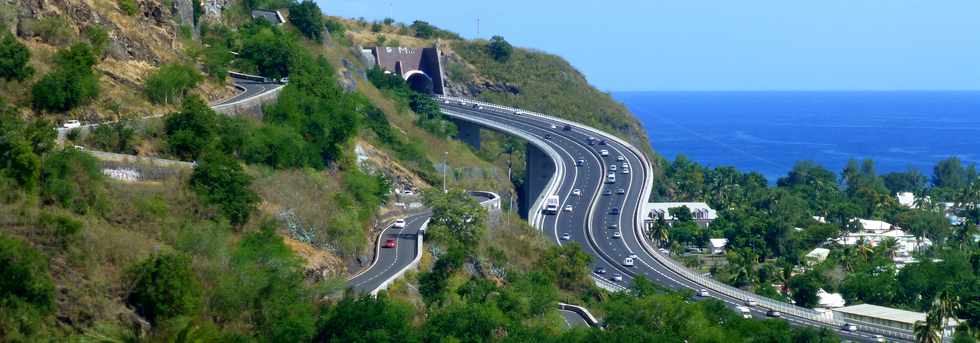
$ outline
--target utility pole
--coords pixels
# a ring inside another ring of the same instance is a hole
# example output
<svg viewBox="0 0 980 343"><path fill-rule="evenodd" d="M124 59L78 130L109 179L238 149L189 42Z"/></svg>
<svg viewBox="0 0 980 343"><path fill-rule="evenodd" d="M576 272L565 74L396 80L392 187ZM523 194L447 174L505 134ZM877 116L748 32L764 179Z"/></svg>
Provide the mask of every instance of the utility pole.
<svg viewBox="0 0 980 343"><path fill-rule="evenodd" d="M444 153L444 168L443 172L444 176L443 189L444 193L448 193L447 184L447 174L449 166L448 165L448 151L447 151L445 152Z"/></svg>

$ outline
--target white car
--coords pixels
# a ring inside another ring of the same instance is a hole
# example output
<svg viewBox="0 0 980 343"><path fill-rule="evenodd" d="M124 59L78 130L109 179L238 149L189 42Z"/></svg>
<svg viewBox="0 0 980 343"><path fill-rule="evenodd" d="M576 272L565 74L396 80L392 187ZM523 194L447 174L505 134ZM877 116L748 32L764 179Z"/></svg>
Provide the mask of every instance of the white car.
<svg viewBox="0 0 980 343"><path fill-rule="evenodd" d="M844 324L841 328L842 330L850 332L856 332L858 329L859 328L855 325L851 324Z"/></svg>
<svg viewBox="0 0 980 343"><path fill-rule="evenodd" d="M630 174L630 170L628 169L622 169L621 173L624 174Z"/></svg>
<svg viewBox="0 0 980 343"><path fill-rule="evenodd" d="M570 234L566 232L561 235L561 239L564 240L569 240L570 238Z"/></svg>
<svg viewBox="0 0 980 343"><path fill-rule="evenodd" d="M710 295L707 289L702 288L702 289L699 290L698 295L702 297L707 297Z"/></svg>
<svg viewBox="0 0 980 343"><path fill-rule="evenodd" d="M398 228L405 228L406 224L406 221L403 219L399 219L394 222L393 227Z"/></svg>
<svg viewBox="0 0 980 343"><path fill-rule="evenodd" d="M572 195L577 196L581 196L582 192L581 193L581 189L575 189L572 191Z"/></svg>
<svg viewBox="0 0 980 343"><path fill-rule="evenodd" d="M670 253L667 249L663 248L659 248L658 251L664 255L670 255Z"/></svg>
<svg viewBox="0 0 980 343"><path fill-rule="evenodd" d="M550 124L550 129L557 129L557 126L553 124L551 126Z"/></svg>
<svg viewBox="0 0 980 343"><path fill-rule="evenodd" d="M600 151L600 155L605 157L606 156L610 155L609 154L608 150L603 149L601 150Z"/></svg>
<svg viewBox="0 0 980 343"><path fill-rule="evenodd" d="M80 121L76 120L68 120L63 124L63 128L68 129L77 128L81 127L81 125Z"/></svg>
<svg viewBox="0 0 980 343"><path fill-rule="evenodd" d="M610 165L609 170L615 172L613 171L617 171L617 167L614 163L613 165Z"/></svg>
<svg viewBox="0 0 980 343"><path fill-rule="evenodd" d="M573 210L573 209L572 205L567 205L564 207L564 211L567 212L572 212Z"/></svg>
<svg viewBox="0 0 980 343"><path fill-rule="evenodd" d="M629 168L629 164L627 162L623 162L621 166L623 168Z"/></svg>
<svg viewBox="0 0 980 343"><path fill-rule="evenodd" d="M750 307L754 307L758 306L758 302L756 300L750 299L745 302L745 305Z"/></svg>
<svg viewBox="0 0 980 343"><path fill-rule="evenodd" d="M621 233L618 231L617 231L613 233L612 237L616 239L618 239L622 237Z"/></svg>
<svg viewBox="0 0 980 343"><path fill-rule="evenodd" d="M635 264L634 260L632 257L628 257L624 259L622 263L623 265L629 267L633 267Z"/></svg>
<svg viewBox="0 0 980 343"><path fill-rule="evenodd" d="M622 275L620 274L614 274L611 279L616 282L622 282L623 280Z"/></svg>
<svg viewBox="0 0 980 343"><path fill-rule="evenodd" d="M625 157L621 155L620 155L618 156L617 157L617 161L624 161L625 159Z"/></svg>
<svg viewBox="0 0 980 343"><path fill-rule="evenodd" d="M873 340L874 338L875 342L886 342L886 340L883 336L879 334L875 334L874 336L873 334Z"/></svg>

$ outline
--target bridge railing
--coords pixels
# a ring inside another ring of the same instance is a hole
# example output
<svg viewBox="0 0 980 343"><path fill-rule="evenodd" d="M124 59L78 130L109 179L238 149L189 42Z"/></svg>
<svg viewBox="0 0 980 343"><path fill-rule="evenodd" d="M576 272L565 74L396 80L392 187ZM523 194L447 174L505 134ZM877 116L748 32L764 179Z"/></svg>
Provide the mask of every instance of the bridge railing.
<svg viewBox="0 0 980 343"><path fill-rule="evenodd" d="M689 280L706 289L743 302L754 301L761 307L781 312L788 315L833 326L843 325L843 321L835 319L831 313L827 312L821 313L811 309L760 296L722 283L693 271L678 263L672 259L661 254L651 246L644 232L642 232L643 220L641 212L635 214L637 235L647 253L668 269L684 278ZM454 97L440 96L440 100L456 101L466 104L473 104L508 112L536 116L550 120L576 126L609 138L624 146L634 155L643 162L646 179L640 194L647 196L651 193L653 184L652 175L652 165L644 154L633 145L620 138L597 129L567 120L542 114L475 100ZM592 276L599 287L614 290L625 290L623 286L608 281L597 275ZM892 332L888 335L904 337L904 335Z"/></svg>

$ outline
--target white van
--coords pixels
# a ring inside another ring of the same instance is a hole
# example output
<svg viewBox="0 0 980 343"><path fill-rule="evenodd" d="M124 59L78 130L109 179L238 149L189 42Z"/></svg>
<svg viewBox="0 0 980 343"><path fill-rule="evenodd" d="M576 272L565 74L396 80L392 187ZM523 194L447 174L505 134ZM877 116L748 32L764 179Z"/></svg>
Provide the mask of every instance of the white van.
<svg viewBox="0 0 980 343"><path fill-rule="evenodd" d="M63 124L63 128L68 129L77 128L81 127L81 125L80 121L76 120L68 120Z"/></svg>
<svg viewBox="0 0 980 343"><path fill-rule="evenodd" d="M738 306L736 309L742 317L746 319L750 319L752 318L751 314L751 310L747 307L743 306Z"/></svg>
<svg viewBox="0 0 980 343"><path fill-rule="evenodd" d="M623 260L623 265L629 267L631 267L635 265L634 259L632 257L628 257Z"/></svg>

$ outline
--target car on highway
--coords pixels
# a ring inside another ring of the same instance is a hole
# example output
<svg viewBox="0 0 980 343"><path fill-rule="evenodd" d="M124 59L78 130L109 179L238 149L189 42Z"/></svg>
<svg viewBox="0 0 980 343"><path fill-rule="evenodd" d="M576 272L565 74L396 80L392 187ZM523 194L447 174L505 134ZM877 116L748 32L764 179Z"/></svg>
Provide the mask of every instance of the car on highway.
<svg viewBox="0 0 980 343"><path fill-rule="evenodd" d="M621 195L624 194L625 194L625 190L622 188L618 188L620 189L617 189L616 193Z"/></svg>
<svg viewBox="0 0 980 343"><path fill-rule="evenodd" d="M670 255L670 251L664 248L659 248L658 251L664 255Z"/></svg>
<svg viewBox="0 0 980 343"><path fill-rule="evenodd" d="M612 281L617 282L622 282L623 280L623 279L622 275L617 273L618 274L613 274L613 276L611 278Z"/></svg>
<svg viewBox="0 0 980 343"><path fill-rule="evenodd" d="M752 310L747 307L743 306L736 306L735 308L742 317L743 318L748 319L752 319Z"/></svg>
<svg viewBox="0 0 980 343"><path fill-rule="evenodd" d="M586 138L588 145L595 145L596 143L596 139L594 137L590 136Z"/></svg>
<svg viewBox="0 0 980 343"><path fill-rule="evenodd" d="M550 129L557 129L557 126L555 124L551 124L550 127Z"/></svg>
<svg viewBox="0 0 980 343"><path fill-rule="evenodd" d="M578 159L576 162L576 166L583 166L584 164L584 160L582 159Z"/></svg>
<svg viewBox="0 0 980 343"><path fill-rule="evenodd" d="M621 166L623 167L621 168L629 168L629 164L627 162L623 162Z"/></svg>
<svg viewBox="0 0 980 343"><path fill-rule="evenodd" d="M553 138L554 137L550 134L546 134L544 137L544 138L549 140Z"/></svg>
<svg viewBox="0 0 980 343"><path fill-rule="evenodd" d="M563 126L563 130L566 131L571 131L572 129L571 125L567 124Z"/></svg>
<svg viewBox="0 0 980 343"><path fill-rule="evenodd" d="M566 232L562 234L561 237L562 240L569 240L570 238L570 234Z"/></svg>
<svg viewBox="0 0 980 343"><path fill-rule="evenodd" d="M746 301L745 300L745 305L750 307L754 307L758 306L758 302L756 300L750 299Z"/></svg>
<svg viewBox="0 0 980 343"><path fill-rule="evenodd" d="M609 196L613 194L612 190L608 189L605 189L603 193L604 196Z"/></svg>
<svg viewBox="0 0 980 343"><path fill-rule="evenodd" d="M611 230L618 230L618 225L616 224L609 224L607 228Z"/></svg>
<svg viewBox="0 0 980 343"><path fill-rule="evenodd" d="M612 207L611 209L610 207L609 214L612 215L616 215L620 214L620 211L618 207Z"/></svg>
<svg viewBox="0 0 980 343"><path fill-rule="evenodd" d="M625 157L621 155L620 155L618 156L617 157L617 161L624 161L625 159Z"/></svg>
<svg viewBox="0 0 980 343"><path fill-rule="evenodd" d="M287 77L282 77L284 78L279 79L279 83L284 84L288 84L289 82L289 78ZM447 102L448 104L448 101Z"/></svg>
<svg viewBox="0 0 980 343"><path fill-rule="evenodd" d="M857 326L853 324L848 324L846 323L841 326L841 328L842 330L850 332L854 332L858 331L858 327Z"/></svg>
<svg viewBox="0 0 980 343"><path fill-rule="evenodd" d="M572 195L577 196L581 196L582 194L582 193L581 189L575 189L572 191Z"/></svg>
<svg viewBox="0 0 980 343"><path fill-rule="evenodd" d="M573 209L572 205L567 205L564 207L564 211L567 212L572 212L573 210Z"/></svg>
<svg viewBox="0 0 980 343"><path fill-rule="evenodd" d="M883 335L878 334L876 334L872 336L875 342L886 342L886 340Z"/></svg>
<svg viewBox="0 0 980 343"><path fill-rule="evenodd" d="M614 164L609 166L609 170L615 172L613 171L617 171L617 165Z"/></svg>
<svg viewBox="0 0 980 343"><path fill-rule="evenodd" d="M707 289L701 288L698 292L698 296L702 297L706 297L710 296L709 292Z"/></svg>
<svg viewBox="0 0 980 343"><path fill-rule="evenodd" d="M783 315L780 312L775 310L770 309L766 312L766 316L775 318L779 318Z"/></svg>
<svg viewBox="0 0 980 343"><path fill-rule="evenodd" d="M602 140L601 140L597 143L600 145L607 145L607 141L604 139Z"/></svg>
<svg viewBox="0 0 980 343"><path fill-rule="evenodd" d="M602 149L598 152L600 152L600 155L604 157L609 155L609 154L608 150Z"/></svg>
<svg viewBox="0 0 980 343"><path fill-rule="evenodd" d="M68 129L77 128L81 127L81 125L80 121L76 120L67 120L62 126L63 128Z"/></svg>
<svg viewBox="0 0 980 343"><path fill-rule="evenodd" d="M623 169L622 169L621 173L624 174L630 174L630 170L625 168Z"/></svg>
<svg viewBox="0 0 980 343"><path fill-rule="evenodd" d="M387 239L384 245L385 248L394 248L396 247L396 243L395 239Z"/></svg>
<svg viewBox="0 0 980 343"><path fill-rule="evenodd" d="M612 238L617 239L621 238L622 236L620 232L618 231L614 231L612 237Z"/></svg>
<svg viewBox="0 0 980 343"><path fill-rule="evenodd" d="M405 228L406 224L406 223L405 219L398 219L394 222L393 227L396 228Z"/></svg>
<svg viewBox="0 0 980 343"><path fill-rule="evenodd" d="M628 257L624 259L622 263L623 265L629 267L633 267L635 264L634 259L630 257Z"/></svg>
<svg viewBox="0 0 980 343"><path fill-rule="evenodd" d="M604 274L606 273L606 269L605 268L600 266L595 269L595 272L598 274Z"/></svg>

